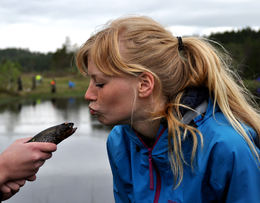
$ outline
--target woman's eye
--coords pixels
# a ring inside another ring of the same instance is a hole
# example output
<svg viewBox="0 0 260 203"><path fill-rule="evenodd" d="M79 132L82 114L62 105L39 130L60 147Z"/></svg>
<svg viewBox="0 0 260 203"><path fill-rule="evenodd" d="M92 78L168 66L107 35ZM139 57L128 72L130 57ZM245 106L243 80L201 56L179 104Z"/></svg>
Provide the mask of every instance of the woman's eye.
<svg viewBox="0 0 260 203"><path fill-rule="evenodd" d="M96 83L96 87L102 88L104 85L104 83Z"/></svg>

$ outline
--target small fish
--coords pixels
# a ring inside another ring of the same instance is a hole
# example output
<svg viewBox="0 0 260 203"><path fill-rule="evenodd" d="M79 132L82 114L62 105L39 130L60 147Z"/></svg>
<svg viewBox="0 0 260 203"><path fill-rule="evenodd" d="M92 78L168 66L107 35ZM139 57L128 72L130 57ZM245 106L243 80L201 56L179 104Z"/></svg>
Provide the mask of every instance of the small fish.
<svg viewBox="0 0 260 203"><path fill-rule="evenodd" d="M77 128L73 128L74 123L69 123L65 122L65 123L48 128L42 131L36 135L31 139L27 142L49 142L57 144L67 138L75 132Z"/></svg>

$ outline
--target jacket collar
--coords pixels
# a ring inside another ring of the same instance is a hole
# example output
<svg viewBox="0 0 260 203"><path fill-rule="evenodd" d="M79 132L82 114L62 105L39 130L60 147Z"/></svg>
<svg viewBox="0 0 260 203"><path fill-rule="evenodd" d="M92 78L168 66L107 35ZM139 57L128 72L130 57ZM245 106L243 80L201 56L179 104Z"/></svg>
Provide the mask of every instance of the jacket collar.
<svg viewBox="0 0 260 203"><path fill-rule="evenodd" d="M204 112L206 116L205 118L210 116L213 112L213 106L211 100L208 99L209 97L208 89L203 87L189 87L191 88L187 88L181 100L181 104L183 104L195 110L196 111L193 111L187 108L181 107L180 108L180 112L182 113L183 117L182 121L186 124L190 124L193 121L195 121L197 125L201 122L204 117ZM167 124L163 120L161 124L156 136L156 140L154 144L152 153L155 154L160 154L160 153L168 151L168 133ZM132 129L130 125L125 125L125 131L126 133L133 142L137 145L142 148L144 147L147 148L142 141L135 131ZM160 136L160 134L165 127L166 129Z"/></svg>
<svg viewBox="0 0 260 203"><path fill-rule="evenodd" d="M153 146L149 149L152 150L152 154L154 155L156 154L160 154L164 152L168 151L168 129L163 126L165 125L160 125L159 129L156 136L156 141L155 141ZM148 147L144 144L142 140L130 125L125 125L124 129L127 136L137 145L141 148L145 148L148 150L149 147Z"/></svg>

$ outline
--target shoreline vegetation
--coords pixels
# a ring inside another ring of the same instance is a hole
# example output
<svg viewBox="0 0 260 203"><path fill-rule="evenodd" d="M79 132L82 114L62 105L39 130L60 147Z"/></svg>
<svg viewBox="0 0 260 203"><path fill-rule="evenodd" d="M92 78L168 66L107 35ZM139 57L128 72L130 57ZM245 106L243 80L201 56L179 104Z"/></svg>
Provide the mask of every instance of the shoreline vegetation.
<svg viewBox="0 0 260 203"><path fill-rule="evenodd" d="M43 100L47 100L61 98L84 98L85 91L86 91L89 83L89 79L83 76L78 73L74 73L60 76L58 75L54 76L51 74L42 74L41 82L37 81L33 88L33 78L40 74L34 73L21 74L22 90L18 91L18 84L14 84L12 90L0 89L0 106L9 104L10 103L18 102L21 103L29 101L34 101L38 99ZM259 105L260 103L259 91L260 87L260 81L256 80L244 80L244 84L249 90L251 92L256 96L256 101ZM51 83L54 79L55 83L55 93L53 91Z"/></svg>
<svg viewBox="0 0 260 203"><path fill-rule="evenodd" d="M68 75L58 76L52 76L48 74L41 74L41 81L36 81L36 84L33 84L33 80L35 76L40 75L35 73L29 73L27 74L22 74L21 77L22 90L18 91L18 84L14 83L12 89L8 90L4 89L0 89L0 106L5 105L11 103L18 102L22 103L27 101L31 101L39 99L44 100L54 99L61 98L83 98L89 82L88 78L82 76L82 75L74 73ZM55 83L55 93L53 91L51 83L54 79Z"/></svg>

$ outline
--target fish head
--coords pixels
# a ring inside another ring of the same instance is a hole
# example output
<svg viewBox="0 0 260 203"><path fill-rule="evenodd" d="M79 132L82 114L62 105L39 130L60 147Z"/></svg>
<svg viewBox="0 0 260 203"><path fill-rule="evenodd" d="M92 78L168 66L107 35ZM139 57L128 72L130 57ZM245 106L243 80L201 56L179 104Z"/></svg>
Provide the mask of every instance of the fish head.
<svg viewBox="0 0 260 203"><path fill-rule="evenodd" d="M61 126L60 128L60 132L61 130L63 135L68 137L69 136L73 134L76 130L78 128L74 128L73 129L74 123L70 122L67 122L63 123L59 126Z"/></svg>

